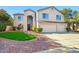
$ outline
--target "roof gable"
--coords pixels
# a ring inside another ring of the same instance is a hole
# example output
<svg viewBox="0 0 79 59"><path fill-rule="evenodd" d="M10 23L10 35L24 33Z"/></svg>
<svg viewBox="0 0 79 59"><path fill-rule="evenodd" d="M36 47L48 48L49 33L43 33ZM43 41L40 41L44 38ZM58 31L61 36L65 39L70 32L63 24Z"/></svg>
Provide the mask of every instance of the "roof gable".
<svg viewBox="0 0 79 59"><path fill-rule="evenodd" d="M44 8L37 10L38 12L44 10L49 9L49 8L57 10L58 12L62 14L56 7L52 6L46 8Z"/></svg>
<svg viewBox="0 0 79 59"><path fill-rule="evenodd" d="M30 9L26 9L28 10L24 10L24 12L31 11L35 13L36 12Z"/></svg>
<svg viewBox="0 0 79 59"><path fill-rule="evenodd" d="M19 15L24 16L24 14L18 13L12 15L15 15L13 16Z"/></svg>

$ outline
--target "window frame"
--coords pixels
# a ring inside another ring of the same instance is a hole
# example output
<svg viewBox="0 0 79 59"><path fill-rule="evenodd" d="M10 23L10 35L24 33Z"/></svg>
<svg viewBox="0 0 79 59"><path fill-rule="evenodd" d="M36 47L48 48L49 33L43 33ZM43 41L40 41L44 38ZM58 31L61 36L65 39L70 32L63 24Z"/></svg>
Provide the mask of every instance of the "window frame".
<svg viewBox="0 0 79 59"><path fill-rule="evenodd" d="M43 19L49 19L49 14L47 13L43 13L42 16Z"/></svg>
<svg viewBox="0 0 79 59"><path fill-rule="evenodd" d="M62 16L60 15L56 15L56 20L60 21Z"/></svg>
<svg viewBox="0 0 79 59"><path fill-rule="evenodd" d="M22 16L18 16L18 18L17 16L18 20L22 20Z"/></svg>

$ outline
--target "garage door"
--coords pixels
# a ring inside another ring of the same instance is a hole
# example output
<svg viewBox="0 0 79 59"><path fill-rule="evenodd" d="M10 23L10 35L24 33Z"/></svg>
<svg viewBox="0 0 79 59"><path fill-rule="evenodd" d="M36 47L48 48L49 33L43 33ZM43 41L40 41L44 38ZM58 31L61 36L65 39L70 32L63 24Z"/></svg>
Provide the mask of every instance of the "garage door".
<svg viewBox="0 0 79 59"><path fill-rule="evenodd" d="M66 23L40 23L40 27L43 28L43 32L65 32L66 31L65 27L66 29Z"/></svg>
<svg viewBox="0 0 79 59"><path fill-rule="evenodd" d="M40 28L41 26L43 28L43 32L56 32L56 24L53 24L47 23L45 24L40 24Z"/></svg>
<svg viewBox="0 0 79 59"><path fill-rule="evenodd" d="M66 29L66 23L57 23L57 32L65 32L66 31L65 27Z"/></svg>

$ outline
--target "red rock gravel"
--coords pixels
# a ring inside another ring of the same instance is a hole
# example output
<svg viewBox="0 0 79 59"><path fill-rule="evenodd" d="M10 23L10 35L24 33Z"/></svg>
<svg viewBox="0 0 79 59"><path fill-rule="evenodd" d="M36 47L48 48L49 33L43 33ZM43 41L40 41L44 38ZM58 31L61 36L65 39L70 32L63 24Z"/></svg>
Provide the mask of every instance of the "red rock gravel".
<svg viewBox="0 0 79 59"><path fill-rule="evenodd" d="M10 40L2 38L0 38L0 53L26 53L37 52L49 49L53 48L57 48L62 46L61 45L53 41L51 41L51 39L45 37L40 35L37 35L37 39L30 41L18 41Z"/></svg>

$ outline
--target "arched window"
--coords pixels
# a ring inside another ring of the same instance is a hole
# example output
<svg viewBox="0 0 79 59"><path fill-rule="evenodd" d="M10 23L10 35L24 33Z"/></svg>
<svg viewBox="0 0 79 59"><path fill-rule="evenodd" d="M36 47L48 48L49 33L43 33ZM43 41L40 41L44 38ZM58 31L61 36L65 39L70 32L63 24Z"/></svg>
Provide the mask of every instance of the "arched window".
<svg viewBox="0 0 79 59"><path fill-rule="evenodd" d="M33 17L31 16L27 16L27 21L28 23L32 23L33 21Z"/></svg>

